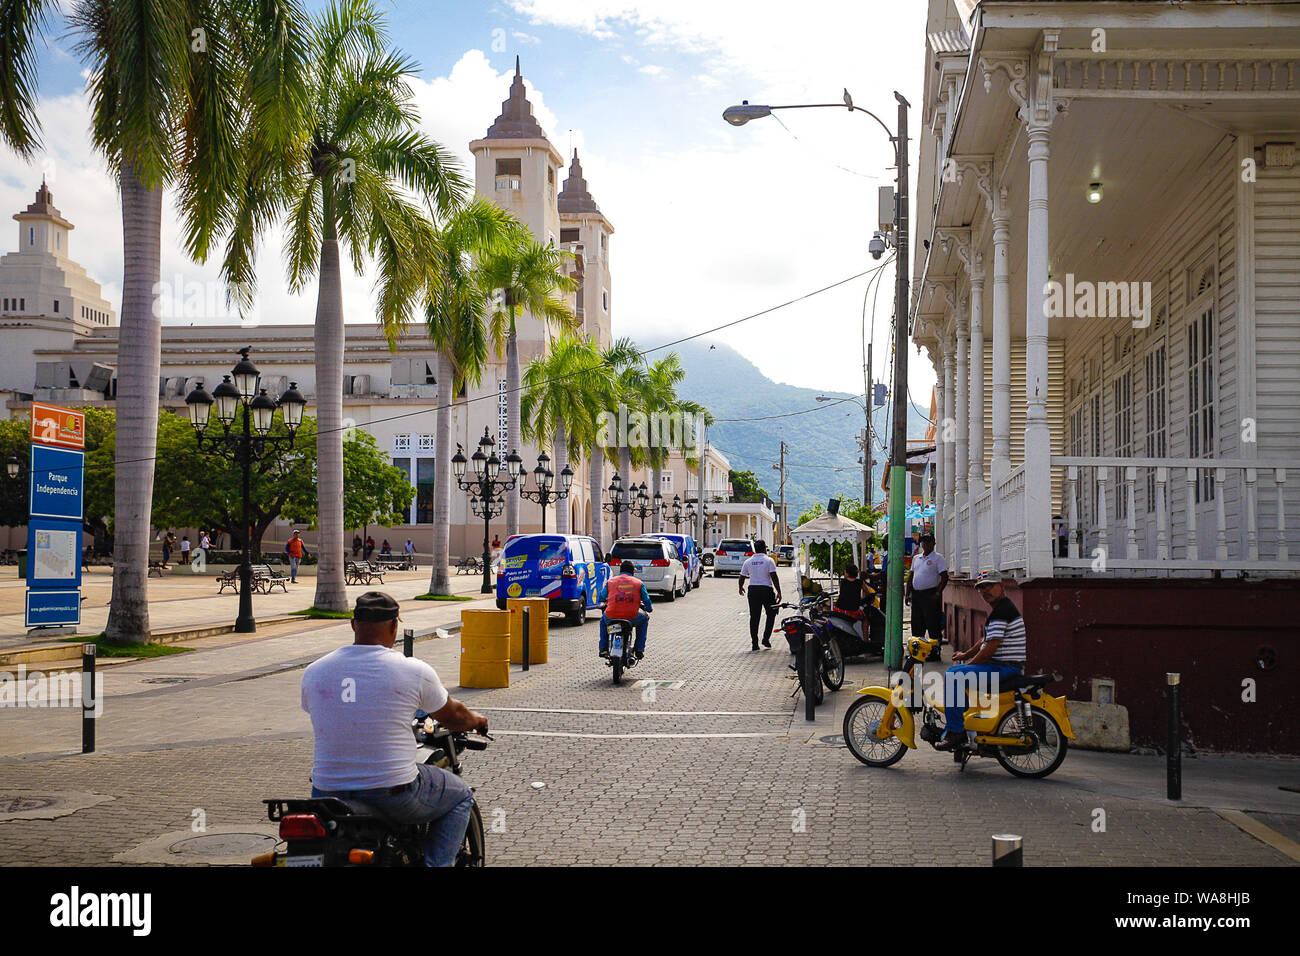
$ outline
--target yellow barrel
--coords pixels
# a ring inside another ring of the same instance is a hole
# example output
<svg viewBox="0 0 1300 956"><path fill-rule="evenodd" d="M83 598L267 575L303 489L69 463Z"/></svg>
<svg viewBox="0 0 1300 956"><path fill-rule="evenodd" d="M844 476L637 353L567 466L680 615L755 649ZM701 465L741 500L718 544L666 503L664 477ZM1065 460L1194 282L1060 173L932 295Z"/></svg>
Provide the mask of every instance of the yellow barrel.
<svg viewBox="0 0 1300 956"><path fill-rule="evenodd" d="M460 680L460 686L480 688L509 687L510 643L510 612L491 609L462 610Z"/></svg>
<svg viewBox="0 0 1300 956"><path fill-rule="evenodd" d="M516 598L507 600L507 608L510 613L510 662L516 664L523 664L522 638L523 634L523 608L529 608L530 627L529 644L529 664L547 663L548 657L549 614L549 600L545 598Z"/></svg>

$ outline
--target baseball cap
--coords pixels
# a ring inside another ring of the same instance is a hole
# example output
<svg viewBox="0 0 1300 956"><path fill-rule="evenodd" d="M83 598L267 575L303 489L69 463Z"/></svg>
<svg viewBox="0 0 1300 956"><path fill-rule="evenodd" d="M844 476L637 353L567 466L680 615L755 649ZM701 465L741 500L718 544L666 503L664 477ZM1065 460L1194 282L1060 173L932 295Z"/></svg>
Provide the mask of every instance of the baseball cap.
<svg viewBox="0 0 1300 956"><path fill-rule="evenodd" d="M380 622L397 619L399 612L399 604L394 598L385 592L375 591L368 591L358 597L354 609L353 619L362 622Z"/></svg>
<svg viewBox="0 0 1300 956"><path fill-rule="evenodd" d="M1003 579L1002 575L996 571L987 570L980 573L974 583L974 587L979 588L988 585L992 585L1002 583Z"/></svg>

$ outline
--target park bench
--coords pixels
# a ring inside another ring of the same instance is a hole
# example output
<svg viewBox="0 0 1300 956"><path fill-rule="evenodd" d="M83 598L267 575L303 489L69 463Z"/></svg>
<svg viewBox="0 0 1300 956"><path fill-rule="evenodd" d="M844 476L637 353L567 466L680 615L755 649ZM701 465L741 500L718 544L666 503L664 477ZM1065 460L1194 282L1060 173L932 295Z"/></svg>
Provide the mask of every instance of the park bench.
<svg viewBox="0 0 1300 956"><path fill-rule="evenodd" d="M219 586L219 594L224 592L225 588L229 587L233 590L238 591L239 585L239 568L237 566L216 575L216 580Z"/></svg>
<svg viewBox="0 0 1300 956"><path fill-rule="evenodd" d="M480 558L473 556L466 556L459 559L455 566L457 574L466 573L481 573L483 566Z"/></svg>
<svg viewBox="0 0 1300 956"><path fill-rule="evenodd" d="M377 560L372 562L372 565L376 565L385 570L411 570L416 567L413 555L403 553L400 555L381 555Z"/></svg>
<svg viewBox="0 0 1300 956"><path fill-rule="evenodd" d="M345 583L351 585L363 584L368 585L377 579L382 585L385 569L369 561L354 562L350 561L345 564Z"/></svg>
<svg viewBox="0 0 1300 956"><path fill-rule="evenodd" d="M278 586L287 594L287 584L290 580L289 575L275 570L268 564L251 565L253 590L259 590L265 593L269 593L273 587Z"/></svg>

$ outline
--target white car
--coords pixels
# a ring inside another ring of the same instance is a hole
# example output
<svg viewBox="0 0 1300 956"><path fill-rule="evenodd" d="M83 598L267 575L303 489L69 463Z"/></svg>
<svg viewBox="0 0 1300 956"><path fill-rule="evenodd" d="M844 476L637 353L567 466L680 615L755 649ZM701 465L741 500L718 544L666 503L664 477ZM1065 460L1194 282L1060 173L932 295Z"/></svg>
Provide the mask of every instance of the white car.
<svg viewBox="0 0 1300 956"><path fill-rule="evenodd" d="M718 545L714 556L713 577L720 577L726 574L739 574L745 561L755 553L753 540L748 538L729 538L721 541Z"/></svg>
<svg viewBox="0 0 1300 956"><path fill-rule="evenodd" d="M624 538L616 541L606 556L611 568L612 576L620 573L618 569L623 561L630 561L637 569L635 574L652 594L659 593L668 601L673 601L677 597L686 595L688 588L686 571L675 546L672 542L662 538L637 536Z"/></svg>

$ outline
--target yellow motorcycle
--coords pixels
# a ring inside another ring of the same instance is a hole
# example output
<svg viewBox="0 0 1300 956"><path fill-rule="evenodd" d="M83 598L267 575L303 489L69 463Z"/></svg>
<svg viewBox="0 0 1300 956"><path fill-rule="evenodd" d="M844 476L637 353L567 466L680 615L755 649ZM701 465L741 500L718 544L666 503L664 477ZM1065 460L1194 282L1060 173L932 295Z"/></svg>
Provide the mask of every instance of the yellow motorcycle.
<svg viewBox="0 0 1300 956"><path fill-rule="evenodd" d="M994 756L1006 771L1018 777L1043 778L1058 769L1067 754L1068 740L1074 738L1065 699L1047 694L1043 687L1061 678L1051 674L1002 676L997 683L998 695L970 693L964 719L966 739L953 748L953 757L962 770L972 756ZM917 722L920 717L919 737L933 746L943 737L943 671L931 671L939 679L926 681L923 663L938 649L937 640L914 636L907 641L907 660L893 687L870 686L858 691L859 697L847 710L843 725L845 743L855 758L872 767L887 767L899 761L909 749L916 749Z"/></svg>

